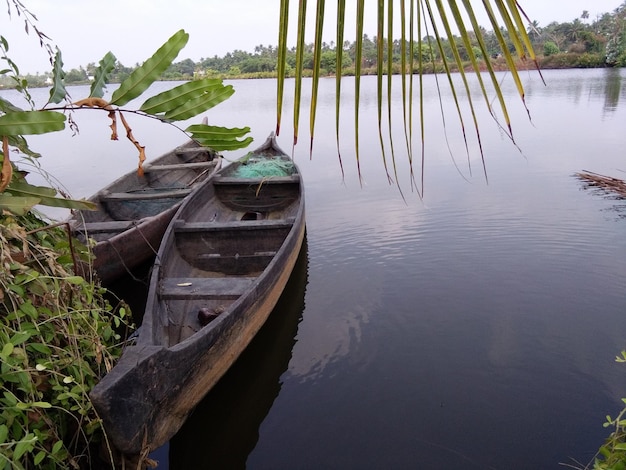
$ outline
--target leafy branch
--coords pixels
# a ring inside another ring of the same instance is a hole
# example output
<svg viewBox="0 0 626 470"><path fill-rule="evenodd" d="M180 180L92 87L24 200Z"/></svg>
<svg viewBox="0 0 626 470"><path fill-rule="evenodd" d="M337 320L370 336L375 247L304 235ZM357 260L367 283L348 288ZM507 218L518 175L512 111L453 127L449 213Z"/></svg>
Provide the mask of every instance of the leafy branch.
<svg viewBox="0 0 626 470"><path fill-rule="evenodd" d="M61 52L57 50L53 60L53 84L48 102L43 109L24 111L0 100L0 135L3 145L1 154L2 172L0 176L0 208L16 213L23 213L37 204L60 205L67 207L68 202L51 201L42 187L25 187L26 183L14 177L13 167L9 154L9 146L13 146L22 151L28 146L20 140L22 136L49 133L65 129L66 120L73 124L71 117L67 119L64 113L87 107L100 109L106 112L111 120L111 140L118 140L118 118L124 128L127 137L139 152L138 174L143 174L142 165L146 158L144 146L135 137L123 113L130 112L157 119L168 124L189 119L216 106L230 97L234 92L232 85L224 85L221 80L209 78L182 84L148 99L136 110L124 110L120 108L142 95L172 63L189 39L189 34L182 30L176 33L147 60L128 77L113 94L110 101L104 100L103 95L116 61L115 56L110 52L100 61L88 97L60 107L49 106L67 99L68 94L65 88ZM201 124L189 126L184 131L201 144L218 151L244 148L252 142L252 137L245 137L250 131L249 127L232 129ZM91 204L85 201L71 201L69 207L84 209ZM5 39L0 38L0 50L7 51L9 46ZM22 185L20 190L16 189L18 184ZM15 65L14 71L19 72Z"/></svg>

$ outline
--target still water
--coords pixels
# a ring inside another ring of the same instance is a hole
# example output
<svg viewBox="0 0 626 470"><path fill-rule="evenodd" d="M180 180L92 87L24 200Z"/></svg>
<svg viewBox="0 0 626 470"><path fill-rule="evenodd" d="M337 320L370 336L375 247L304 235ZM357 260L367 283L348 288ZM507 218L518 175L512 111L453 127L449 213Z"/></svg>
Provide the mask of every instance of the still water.
<svg viewBox="0 0 626 470"><path fill-rule="evenodd" d="M385 177L376 124L375 79L363 80L360 149L361 182L354 155L352 81L344 81L348 97L343 106L341 155L346 174L342 177L334 135L334 80L323 80L313 152L309 155L308 108L294 156L304 176L307 201L307 242L288 288L269 322L234 368L206 398L172 442L154 454L161 468L338 469L557 469L561 464L587 464L609 432L602 427L605 414L616 415L626 394L626 367L613 360L626 346L626 202L587 190L572 174L583 169L625 178L626 70L543 71L547 86L532 72L525 75L530 122L509 77L501 75L509 101L517 147L508 140L477 100L488 181L484 177L474 131L468 130L469 158L450 101L450 93L441 89L446 117L443 125L434 76L425 81L426 155L423 201L412 188L405 157L400 101L393 99L395 151L402 195ZM133 147L127 142L108 143L104 116L88 111L75 117L79 123L87 120L78 137L31 138L31 145L45 154L44 165L77 197L87 196L135 165ZM207 113L210 124L232 126L250 125L257 144L273 129L275 81L236 81L234 98ZM132 120L133 132L154 155L184 140L179 133ZM280 143L289 150L291 115L286 109ZM420 150L419 130L413 135L416 156Z"/></svg>

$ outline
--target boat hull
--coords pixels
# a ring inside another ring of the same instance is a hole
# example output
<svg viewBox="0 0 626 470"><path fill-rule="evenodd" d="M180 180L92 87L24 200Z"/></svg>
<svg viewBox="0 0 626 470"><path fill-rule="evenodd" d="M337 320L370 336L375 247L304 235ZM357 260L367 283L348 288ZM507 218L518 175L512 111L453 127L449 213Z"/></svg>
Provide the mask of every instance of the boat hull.
<svg viewBox="0 0 626 470"><path fill-rule="evenodd" d="M214 174L221 167L221 159L211 150L202 148L193 142L190 142L156 159L147 166L145 173L141 175L134 171L123 176L88 199L97 205L97 211L79 211L69 219L75 235L86 242L88 237L96 241L92 249L93 259L91 265L102 283L108 285L146 261L155 256L168 225L183 201L195 186Z"/></svg>
<svg viewBox="0 0 626 470"><path fill-rule="evenodd" d="M172 348L149 345L139 345L128 347L121 359L110 374L105 377L105 387L94 389L91 395L94 405L103 419L105 430L117 449L126 454L135 455L154 450L169 440L181 427L189 414L197 404L230 368L266 321L283 291L292 272L304 239L305 226L301 223L285 251L285 257L278 260L284 268L268 276L252 295L248 295L219 327L201 339L188 340Z"/></svg>
<svg viewBox="0 0 626 470"><path fill-rule="evenodd" d="M143 455L161 446L178 431L191 411L233 364L267 320L288 282L300 253L305 235L304 193L298 168L278 148L262 146L253 153L263 164L276 157L279 163L291 165L292 173L279 177L250 177L232 176L242 166L236 162L203 183L182 205L167 229L153 268L145 312L136 345L128 346L115 368L91 391L92 402L103 422L109 440L124 454ZM205 323L201 314L209 309L214 316Z"/></svg>

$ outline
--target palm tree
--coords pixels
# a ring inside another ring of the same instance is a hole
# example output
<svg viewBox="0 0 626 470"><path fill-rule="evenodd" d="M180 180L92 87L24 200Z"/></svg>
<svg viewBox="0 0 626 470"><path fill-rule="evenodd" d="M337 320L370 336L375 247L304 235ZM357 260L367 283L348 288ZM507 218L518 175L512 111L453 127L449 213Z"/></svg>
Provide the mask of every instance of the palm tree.
<svg viewBox="0 0 626 470"><path fill-rule="evenodd" d="M420 50L425 44L434 50L444 52L444 44L451 47L452 53L450 58L441 53L443 67L449 78L452 70L459 70L463 85L460 91L450 78L449 82L458 110L458 118L463 124L457 96L460 92L467 95L475 130L478 135L478 126L473 99L469 92L466 68L478 78L485 103L492 116L496 117L496 110L492 108L487 93L487 82L496 93L502 128L512 137L507 108L496 76L492 56L485 42L484 30L478 24L476 9L469 0L449 0L446 5L440 0L377 0L377 31L378 119L382 157L387 167L382 129L384 93L391 95L392 61L384 58L392 56L394 40L399 39L402 48L400 74L405 113L404 120L407 154L412 165L413 98L416 94L421 116L423 102L418 92L424 70L428 64L422 61L420 54L414 54L414 48ZM516 0L483 0L482 5L499 43L500 49L517 87L520 98L524 102L524 88L517 72L513 54L507 45L510 41L518 58L536 61L525 24L531 23ZM358 125L359 121L359 92L363 59L368 41L363 32L365 0L357 0L356 22L355 100L355 150L358 163L359 153ZM284 88L284 75L287 52L286 40L289 21L289 0L281 0L281 16L278 47L277 124L275 132L280 133ZM299 11L297 23L298 37L296 76L293 135L295 145L298 139L300 106L302 86L302 62L306 22L307 0L299 0ZM315 125L315 115L324 22L325 0L317 0L316 7L314 69L311 98L310 130L312 150ZM342 65L341 48L337 48L336 73L337 80L336 133L338 149L340 132L339 125ZM346 0L337 0L337 31L336 44L343 44L346 21ZM463 48L468 60L463 61L460 52ZM417 85L414 81L413 70L417 70ZM425 138L421 125L421 141ZM383 86L385 78L387 75L387 86ZM421 161L423 166L424 155L422 150Z"/></svg>

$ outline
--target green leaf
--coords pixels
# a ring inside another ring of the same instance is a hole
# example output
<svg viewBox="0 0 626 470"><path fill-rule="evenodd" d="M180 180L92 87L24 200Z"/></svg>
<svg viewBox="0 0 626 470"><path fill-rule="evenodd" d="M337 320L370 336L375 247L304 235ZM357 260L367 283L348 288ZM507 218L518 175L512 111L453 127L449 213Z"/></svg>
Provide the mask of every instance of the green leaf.
<svg viewBox="0 0 626 470"><path fill-rule="evenodd" d="M1 424L0 427L0 445L7 441L6 440L8 436L8 428L5 424Z"/></svg>
<svg viewBox="0 0 626 470"><path fill-rule="evenodd" d="M45 344L37 343L29 343L28 348L32 349L33 350L42 354L48 355L51 354L51 349L47 346ZM43 370L45 370L45 364L40 366L44 368Z"/></svg>
<svg viewBox="0 0 626 470"><path fill-rule="evenodd" d="M191 100L177 109L171 111L165 114L165 119L173 121L186 120L191 118L215 106L224 101L234 94L234 89L231 84L213 92L206 93L201 96Z"/></svg>
<svg viewBox="0 0 626 470"><path fill-rule="evenodd" d="M19 461L25 453L30 452L34 448L34 444L37 439L32 433L28 433L21 441L17 443L14 451L13 458L15 461Z"/></svg>
<svg viewBox="0 0 626 470"><path fill-rule="evenodd" d="M52 405L48 402L47 402L40 401L31 403L32 408L33 407L46 409L51 408L52 408Z"/></svg>
<svg viewBox="0 0 626 470"><path fill-rule="evenodd" d="M57 104L64 100L67 94L63 80L65 78L65 74L62 69L63 65L61 52L57 47L57 51L55 55L52 74L53 78L53 84L50 90L50 94L49 103Z"/></svg>
<svg viewBox="0 0 626 470"><path fill-rule="evenodd" d="M215 126L211 126L203 124L197 124L187 127L186 132L191 133L192 138L205 147L209 147L217 151L235 150L247 147L253 140L250 136L241 141L237 139L242 137L251 131L249 127L241 128L228 128Z"/></svg>
<svg viewBox="0 0 626 470"><path fill-rule="evenodd" d="M6 192L21 197L35 197L39 199L38 205L39 204L51 207L57 207L84 210L96 210L97 206L95 203L84 200L75 200L55 197L57 192L52 188L41 186L34 186L27 183L13 183L7 188Z"/></svg>
<svg viewBox="0 0 626 470"><path fill-rule="evenodd" d="M51 452L52 455L54 455L61 451L61 450L63 447L64 446L63 441L59 440L53 446Z"/></svg>
<svg viewBox="0 0 626 470"><path fill-rule="evenodd" d="M39 466L39 465L45 458L47 454L43 451L41 451L37 453L34 459L34 462L35 466Z"/></svg>
<svg viewBox="0 0 626 470"><path fill-rule="evenodd" d="M32 304L30 300L20 306L20 310L32 318L35 319L38 317L38 313L36 308L32 305Z"/></svg>
<svg viewBox="0 0 626 470"><path fill-rule="evenodd" d="M13 112L0 116L0 136L12 136L42 134L63 130L65 126L65 122L66 118L64 114L54 111L24 111L20 112Z"/></svg>
<svg viewBox="0 0 626 470"><path fill-rule="evenodd" d="M154 115L163 114L172 111L190 101L202 97L204 94L225 88L221 79L206 79L188 82L150 98L141 105L140 110L149 114Z"/></svg>
<svg viewBox="0 0 626 470"><path fill-rule="evenodd" d="M69 277L65 277L64 280L65 281L71 284L77 285L81 285L85 283L85 279L80 276L67 276Z"/></svg>
<svg viewBox="0 0 626 470"><path fill-rule="evenodd" d="M135 69L113 94L111 104L122 106L139 96L169 67L180 51L188 43L189 35L183 29L176 33L149 59L142 64L139 68Z"/></svg>
<svg viewBox="0 0 626 470"><path fill-rule="evenodd" d="M5 344L0 353L0 357L4 359L5 360L10 356L13 351L14 347L13 343L9 342Z"/></svg>
<svg viewBox="0 0 626 470"><path fill-rule="evenodd" d="M26 332L18 331L12 336L11 341L12 345L17 345L21 344L26 341L31 337L31 333L30 332Z"/></svg>
<svg viewBox="0 0 626 470"><path fill-rule="evenodd" d="M6 210L16 215L24 215L34 206L40 202L40 199L31 197L18 197L12 196L8 194L0 194L0 210Z"/></svg>
<svg viewBox="0 0 626 470"><path fill-rule="evenodd" d="M109 80L110 73L114 70L117 59L113 53L108 52L99 63L94 76L94 80L91 85L89 97L93 97L102 98L103 96L105 87Z"/></svg>

